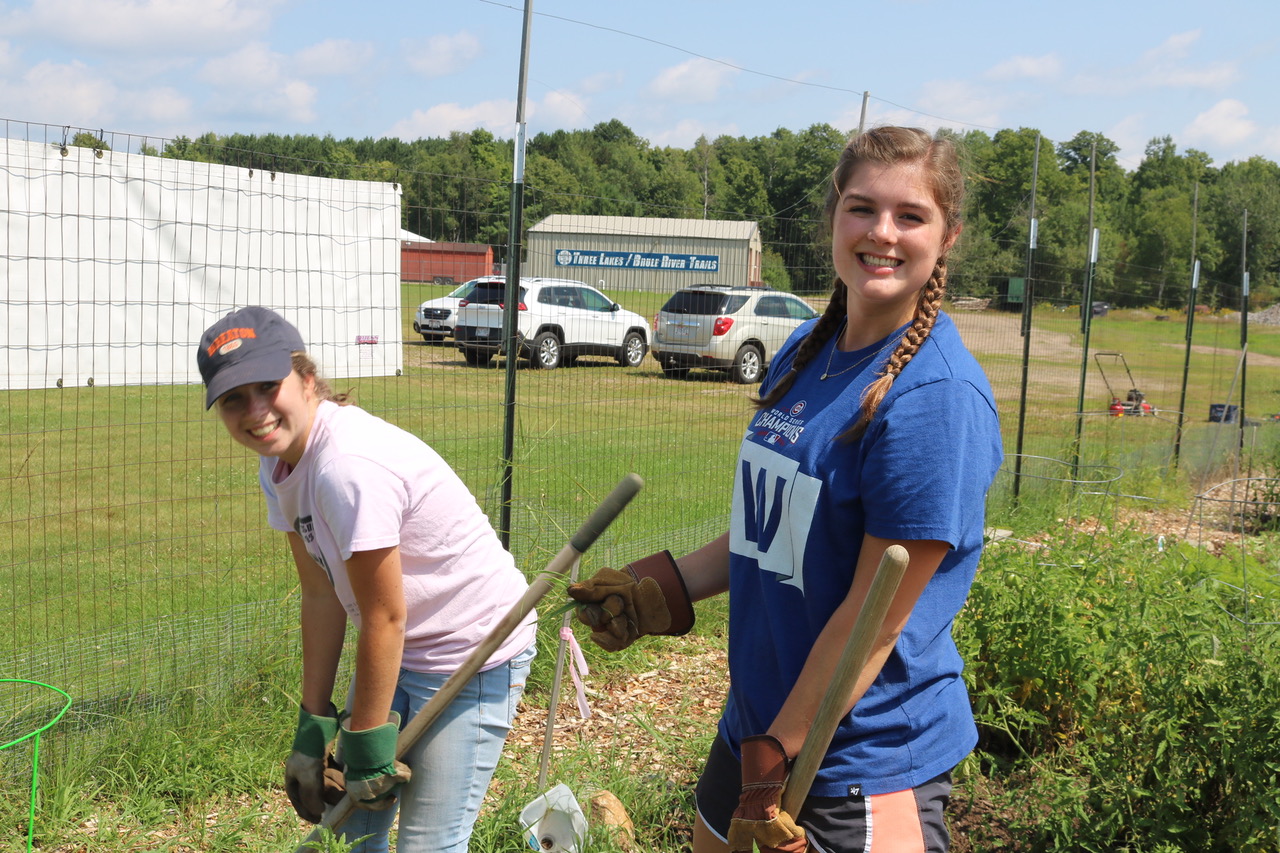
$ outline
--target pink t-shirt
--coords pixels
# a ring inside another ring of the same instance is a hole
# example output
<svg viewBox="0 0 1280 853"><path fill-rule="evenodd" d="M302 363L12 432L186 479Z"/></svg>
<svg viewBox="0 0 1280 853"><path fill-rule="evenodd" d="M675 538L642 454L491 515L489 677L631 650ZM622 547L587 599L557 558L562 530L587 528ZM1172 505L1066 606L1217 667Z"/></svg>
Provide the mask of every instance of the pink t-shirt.
<svg viewBox="0 0 1280 853"><path fill-rule="evenodd" d="M347 575L346 561L354 552L399 546L407 617L402 667L417 672L454 672L526 592L527 583L466 485L435 451L415 436L359 408L325 401L319 407L299 466L281 476L284 467L275 456L261 459L260 482L267 499L269 524L276 530L298 532L314 560L327 572L352 622L359 628L362 620ZM486 669L504 663L534 642L536 614L531 613L484 665Z"/></svg>

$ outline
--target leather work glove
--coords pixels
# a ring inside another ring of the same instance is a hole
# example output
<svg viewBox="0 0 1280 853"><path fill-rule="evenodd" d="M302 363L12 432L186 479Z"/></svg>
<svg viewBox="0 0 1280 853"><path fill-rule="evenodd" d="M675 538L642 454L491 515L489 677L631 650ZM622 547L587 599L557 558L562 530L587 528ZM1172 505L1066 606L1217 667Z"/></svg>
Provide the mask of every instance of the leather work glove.
<svg viewBox="0 0 1280 853"><path fill-rule="evenodd" d="M291 753L285 764L285 788L291 803L299 817L311 823L318 823L322 820L325 804L333 805L340 801L345 793L341 771L332 755L332 743L339 729L337 709L330 703L332 716L315 716L300 707L298 724Z"/></svg>
<svg viewBox="0 0 1280 853"><path fill-rule="evenodd" d="M730 850L734 853L751 853L755 844L762 853L804 853L808 848L805 832L781 806L780 801L790 762L780 741L769 734L744 738L741 745L742 759L742 787L739 803L732 817L728 838Z"/></svg>
<svg viewBox="0 0 1280 853"><path fill-rule="evenodd" d="M411 768L394 758L400 718L399 713L391 712L388 723L371 729L356 731L341 727L339 737L341 754L345 769L344 778L346 789L357 807L372 811L382 811L396 802L395 790L411 778Z"/></svg>
<svg viewBox="0 0 1280 853"><path fill-rule="evenodd" d="M669 551L663 551L624 566L624 571L604 567L590 579L570 585L567 590L570 597L584 606L578 608L577 619L592 629L591 639L607 651L618 651L627 647L641 636L652 635L678 636L687 633L694 625L695 615L685 583Z"/></svg>

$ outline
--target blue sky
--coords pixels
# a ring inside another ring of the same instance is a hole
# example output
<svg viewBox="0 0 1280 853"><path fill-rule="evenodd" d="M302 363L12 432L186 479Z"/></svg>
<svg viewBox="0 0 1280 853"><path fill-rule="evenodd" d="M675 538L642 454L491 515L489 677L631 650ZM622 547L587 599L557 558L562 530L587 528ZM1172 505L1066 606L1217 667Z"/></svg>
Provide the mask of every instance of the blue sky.
<svg viewBox="0 0 1280 853"><path fill-rule="evenodd" d="M1122 165L1135 169L1150 138L1171 135L1181 151L1191 146L1209 153L1217 165L1257 154L1280 162L1280 2L1273 0L1033 3L1002 0L883 0L877 3L821 0L652 0L624 3L578 0L533 0L526 117L529 133L590 127L616 117L653 144L688 147L701 135L755 136L827 122L845 131L857 128L864 90L870 93L867 122L987 130L1033 126L1058 143L1083 130L1099 131L1120 145ZM164 137L215 132L332 134L336 137L436 136L483 127L506 139L514 135L523 8L522 0L365 0L0 0L0 119Z"/></svg>

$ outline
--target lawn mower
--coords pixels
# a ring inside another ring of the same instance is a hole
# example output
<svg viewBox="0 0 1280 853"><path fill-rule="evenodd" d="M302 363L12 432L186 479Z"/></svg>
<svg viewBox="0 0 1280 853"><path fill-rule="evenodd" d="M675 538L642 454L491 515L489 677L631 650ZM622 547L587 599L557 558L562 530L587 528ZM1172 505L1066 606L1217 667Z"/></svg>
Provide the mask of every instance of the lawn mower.
<svg viewBox="0 0 1280 853"><path fill-rule="evenodd" d="M1156 408L1148 402L1144 393L1138 388L1123 353L1110 351L1095 352L1095 361L1106 385L1110 399L1108 413L1114 417L1129 416L1153 416L1157 414ZM1107 376L1104 360L1110 363L1114 373L1117 367L1122 367L1128 379L1129 389L1123 400L1116 392Z"/></svg>

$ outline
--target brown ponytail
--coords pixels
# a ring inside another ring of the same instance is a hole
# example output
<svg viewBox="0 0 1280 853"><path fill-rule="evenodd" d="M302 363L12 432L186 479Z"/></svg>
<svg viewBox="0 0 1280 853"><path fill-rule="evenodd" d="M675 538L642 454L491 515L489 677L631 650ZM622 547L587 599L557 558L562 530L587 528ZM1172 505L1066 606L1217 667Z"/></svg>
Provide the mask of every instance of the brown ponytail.
<svg viewBox="0 0 1280 853"><path fill-rule="evenodd" d="M329 382L322 377L314 360L306 352L293 352L292 357L292 368L303 378L310 377L314 378L314 389L318 399L322 401L332 401L340 405L348 405L353 402L348 393L340 393L334 392Z"/></svg>

